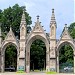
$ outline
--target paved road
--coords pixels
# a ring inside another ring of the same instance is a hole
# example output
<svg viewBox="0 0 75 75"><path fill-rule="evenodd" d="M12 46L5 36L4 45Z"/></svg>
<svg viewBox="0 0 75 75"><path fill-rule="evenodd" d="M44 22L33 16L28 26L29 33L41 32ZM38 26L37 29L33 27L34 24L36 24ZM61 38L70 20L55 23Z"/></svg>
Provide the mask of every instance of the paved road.
<svg viewBox="0 0 75 75"><path fill-rule="evenodd" d="M75 75L75 74L67 74L63 73L57 74L49 74L38 72L34 72L26 73L22 73L10 72L6 72L4 73L0 73L0 75Z"/></svg>

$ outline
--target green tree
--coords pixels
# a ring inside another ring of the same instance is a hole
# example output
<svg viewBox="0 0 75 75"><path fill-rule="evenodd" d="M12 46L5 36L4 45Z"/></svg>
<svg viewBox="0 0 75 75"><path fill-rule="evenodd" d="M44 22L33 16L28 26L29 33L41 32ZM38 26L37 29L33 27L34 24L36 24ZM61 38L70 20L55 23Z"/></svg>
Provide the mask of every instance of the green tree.
<svg viewBox="0 0 75 75"><path fill-rule="evenodd" d="M75 39L75 22L73 22L73 24L72 22L68 28L68 30L72 38Z"/></svg>
<svg viewBox="0 0 75 75"><path fill-rule="evenodd" d="M0 17L0 22L2 23L1 27L2 25L2 30L3 34L5 34L6 35L9 30L11 24L11 26L16 36L19 36L20 28L20 24L23 11L26 11L26 7L24 6L20 6L17 4L15 4L15 5L6 9L3 9L5 10L0 13L2 13L2 17ZM27 32L29 31L30 28L31 30L30 25L32 23L31 18L27 12L25 12L26 19L26 23L28 28L26 29L28 29Z"/></svg>
<svg viewBox="0 0 75 75"><path fill-rule="evenodd" d="M31 58L30 56L31 64L31 69L34 69L32 70L37 69L41 69L45 68L46 60L46 48L44 42L42 42L42 41L38 39L34 41L31 46L30 52Z"/></svg>
<svg viewBox="0 0 75 75"><path fill-rule="evenodd" d="M69 66L70 63L73 67L74 60L73 57L73 50L71 46L67 44L63 46L62 46L59 52L60 53L59 60L60 64L65 63L68 64L65 66ZM74 40L75 38L75 21L73 24L72 22L68 28L69 33ZM65 65L66 64L64 64L64 65Z"/></svg>
<svg viewBox="0 0 75 75"><path fill-rule="evenodd" d="M2 17L2 10L0 8L0 22L3 20L1 19Z"/></svg>
<svg viewBox="0 0 75 75"><path fill-rule="evenodd" d="M73 64L73 50L71 46L67 44L63 46L62 46L59 52L60 54L59 58L60 64L68 62L69 63Z"/></svg>
<svg viewBox="0 0 75 75"><path fill-rule="evenodd" d="M5 66L6 68L13 65L15 68L16 71L17 67L17 51L16 47L12 46L14 45L11 45L7 46L7 47L5 51Z"/></svg>

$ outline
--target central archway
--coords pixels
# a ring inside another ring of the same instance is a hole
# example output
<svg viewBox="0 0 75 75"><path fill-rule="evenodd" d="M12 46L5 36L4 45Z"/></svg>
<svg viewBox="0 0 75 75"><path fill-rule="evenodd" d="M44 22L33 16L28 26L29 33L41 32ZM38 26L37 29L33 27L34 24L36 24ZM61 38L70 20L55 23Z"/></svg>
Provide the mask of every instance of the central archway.
<svg viewBox="0 0 75 75"><path fill-rule="evenodd" d="M30 49L31 45L33 42L34 41L38 39L42 40L45 44L46 48L46 71L49 71L49 43L46 38L39 35L37 35L32 37L27 41L26 50L26 72L29 72L30 70Z"/></svg>
<svg viewBox="0 0 75 75"><path fill-rule="evenodd" d="M34 41L33 42L30 48L30 70L33 71L45 71L46 69L46 47L43 41L42 41L38 39Z"/></svg>

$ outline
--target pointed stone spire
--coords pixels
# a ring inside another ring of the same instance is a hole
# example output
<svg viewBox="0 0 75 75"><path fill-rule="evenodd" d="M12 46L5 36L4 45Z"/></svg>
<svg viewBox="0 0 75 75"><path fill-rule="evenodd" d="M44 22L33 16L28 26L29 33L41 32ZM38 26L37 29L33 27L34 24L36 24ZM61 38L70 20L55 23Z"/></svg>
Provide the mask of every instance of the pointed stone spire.
<svg viewBox="0 0 75 75"><path fill-rule="evenodd" d="M21 17L21 22L20 26L24 24L26 27L26 23L25 12L23 10L22 19Z"/></svg>
<svg viewBox="0 0 75 75"><path fill-rule="evenodd" d="M56 21L54 11L54 9L52 9L52 14L50 23L50 27L53 23L54 24L56 25Z"/></svg>
<svg viewBox="0 0 75 75"><path fill-rule="evenodd" d="M67 24L65 24L63 31L61 35L62 38L64 31L66 35L67 33L66 32L68 29Z"/></svg>
<svg viewBox="0 0 75 75"><path fill-rule="evenodd" d="M37 15L36 18L37 16L37 22L39 22L39 17L41 16Z"/></svg>
<svg viewBox="0 0 75 75"><path fill-rule="evenodd" d="M54 9L52 9L52 13L51 20L54 20L55 22L55 18Z"/></svg>
<svg viewBox="0 0 75 75"><path fill-rule="evenodd" d="M67 30L67 25L66 23L64 29Z"/></svg>
<svg viewBox="0 0 75 75"><path fill-rule="evenodd" d="M41 16L37 15L37 20L39 20L39 17Z"/></svg>
<svg viewBox="0 0 75 75"><path fill-rule="evenodd" d="M37 21L35 22L37 25L41 23L40 21L39 23L39 17L41 16L37 15L36 18L37 16Z"/></svg>
<svg viewBox="0 0 75 75"><path fill-rule="evenodd" d="M10 31L12 31L11 24L10 26Z"/></svg>

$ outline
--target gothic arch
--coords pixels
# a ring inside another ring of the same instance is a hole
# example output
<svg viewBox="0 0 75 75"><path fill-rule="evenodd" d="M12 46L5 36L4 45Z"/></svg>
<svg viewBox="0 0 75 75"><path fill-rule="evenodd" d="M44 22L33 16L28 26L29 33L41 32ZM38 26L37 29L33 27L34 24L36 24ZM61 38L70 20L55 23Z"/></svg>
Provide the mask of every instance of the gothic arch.
<svg viewBox="0 0 75 75"><path fill-rule="evenodd" d="M56 51L57 51L57 71L59 74L59 51L62 46L66 44L70 45L73 50L73 52L74 56L73 54L74 62L75 62L75 46L73 41L71 40L64 41L66 40L62 41L61 41L58 43ZM74 64L74 74L75 72L75 63Z"/></svg>
<svg viewBox="0 0 75 75"><path fill-rule="evenodd" d="M16 47L18 53L18 47L15 43L11 42L7 42L9 43L3 44L3 45L1 49L2 49L2 53L6 51L5 50L8 45L12 45Z"/></svg>
<svg viewBox="0 0 75 75"><path fill-rule="evenodd" d="M42 40L45 44L46 48L46 69L49 69L49 65L48 67L49 61L49 44L48 40L44 37L40 35L34 35L34 36L30 38L27 42L26 47L26 70L29 70L30 72L30 47L33 42L34 41L38 39Z"/></svg>
<svg viewBox="0 0 75 75"><path fill-rule="evenodd" d="M45 44L47 48L49 45L49 43L47 39L45 39L47 38L40 35L35 35L30 38L29 39L27 42L27 45L30 45L30 47L34 40L35 41L37 39L39 39L43 41Z"/></svg>
<svg viewBox="0 0 75 75"><path fill-rule="evenodd" d="M17 44L14 42L6 42L8 43L5 42L2 46L1 50L2 52L1 51L2 58L1 56L2 60L1 59L2 63L1 67L3 72L4 72L5 62L4 64L5 58L5 50L7 47L7 46L11 45L15 46L15 47L17 51L17 70L18 68L19 55L19 48L18 44Z"/></svg>
<svg viewBox="0 0 75 75"><path fill-rule="evenodd" d="M75 47L73 41L64 41L62 42L61 40L60 42L57 46L57 50L60 50L61 46L63 46L64 44L68 44L73 48L71 49L75 50Z"/></svg>

